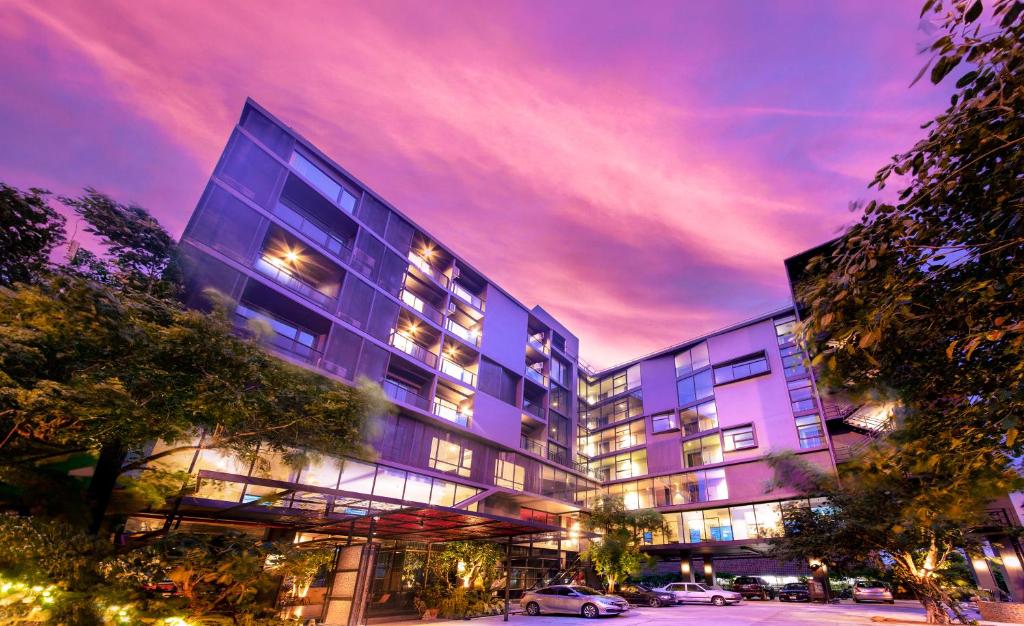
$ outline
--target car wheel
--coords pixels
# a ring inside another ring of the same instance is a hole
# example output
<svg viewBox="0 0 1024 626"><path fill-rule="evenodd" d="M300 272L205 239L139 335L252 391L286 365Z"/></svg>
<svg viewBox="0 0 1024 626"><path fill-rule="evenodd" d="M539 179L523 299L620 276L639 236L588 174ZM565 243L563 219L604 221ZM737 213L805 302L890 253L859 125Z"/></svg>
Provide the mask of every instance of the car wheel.
<svg viewBox="0 0 1024 626"><path fill-rule="evenodd" d="M651 608L657 608L662 606L661 600L660 599L656 597L651 597L648 603Z"/></svg>
<svg viewBox="0 0 1024 626"><path fill-rule="evenodd" d="M540 614L540 609L539 605L535 602L529 602L525 608L527 614L531 616L536 616Z"/></svg>
<svg viewBox="0 0 1024 626"><path fill-rule="evenodd" d="M715 595L711 600L712 604L716 606L724 606L726 603L724 597Z"/></svg>
<svg viewBox="0 0 1024 626"><path fill-rule="evenodd" d="M599 613L597 608L594 604L587 603L582 607L581 614L586 618L596 618Z"/></svg>
<svg viewBox="0 0 1024 626"><path fill-rule="evenodd" d="M889 600L885 602L888 604L894 604L894 600Z"/></svg>
<svg viewBox="0 0 1024 626"><path fill-rule="evenodd" d="M854 602L859 604L859 603L863 602L860 599L854 598Z"/></svg>

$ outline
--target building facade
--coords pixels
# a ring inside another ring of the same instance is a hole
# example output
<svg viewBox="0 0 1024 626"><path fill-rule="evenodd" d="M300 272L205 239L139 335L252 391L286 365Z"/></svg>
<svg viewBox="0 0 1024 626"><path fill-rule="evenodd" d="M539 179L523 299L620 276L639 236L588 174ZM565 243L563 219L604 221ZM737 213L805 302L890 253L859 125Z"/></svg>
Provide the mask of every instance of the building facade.
<svg viewBox="0 0 1024 626"><path fill-rule="evenodd" d="M647 549L661 558L662 569L697 578L717 573L787 575L807 572L760 557L766 539L779 534L787 507L815 505L784 489L768 489L772 473L764 457L788 449L832 472L837 462L826 415L793 333L796 311L787 307L597 373L581 365L579 338L541 307L522 303L252 100L246 104L183 236L181 246L187 264L190 305L204 306L204 289L213 288L235 300L235 320L242 333L261 327L270 346L281 358L352 385L364 379L380 384L396 410L377 419L371 441L380 457L373 465L350 460L296 471L272 462L246 468L207 452L190 465L213 476L245 476L232 488L211 481L204 497L245 505L273 487L271 481L378 495L402 502L443 506L510 520L527 520L567 529L563 538L515 546L518 564L514 585L525 589L552 571L565 570L579 550L578 517L599 493L620 494L629 508L657 508L673 528L667 536L650 536ZM397 543L384 561L413 557ZM388 591L388 568L380 569L378 591Z"/></svg>

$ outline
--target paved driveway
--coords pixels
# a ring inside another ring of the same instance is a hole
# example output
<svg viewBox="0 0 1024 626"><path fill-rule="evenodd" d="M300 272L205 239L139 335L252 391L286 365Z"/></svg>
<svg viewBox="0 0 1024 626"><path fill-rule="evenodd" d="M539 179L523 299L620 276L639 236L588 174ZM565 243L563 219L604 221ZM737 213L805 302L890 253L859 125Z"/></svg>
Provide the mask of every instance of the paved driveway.
<svg viewBox="0 0 1024 626"><path fill-rule="evenodd" d="M710 626L779 626L795 624L833 624L840 625L919 624L924 622L924 613L919 603L910 601L898 601L893 605L879 605L857 604L848 601L835 605L745 601L738 605L719 607L707 605L691 605L664 607L656 609L645 607L634 608L625 614L590 620L580 617L557 615L544 615L532 617L521 614L510 615L509 624L516 626L640 626L671 626L677 624L698 624ZM472 619L472 626L498 626L503 624L501 616ZM405 622L406 626L416 622Z"/></svg>

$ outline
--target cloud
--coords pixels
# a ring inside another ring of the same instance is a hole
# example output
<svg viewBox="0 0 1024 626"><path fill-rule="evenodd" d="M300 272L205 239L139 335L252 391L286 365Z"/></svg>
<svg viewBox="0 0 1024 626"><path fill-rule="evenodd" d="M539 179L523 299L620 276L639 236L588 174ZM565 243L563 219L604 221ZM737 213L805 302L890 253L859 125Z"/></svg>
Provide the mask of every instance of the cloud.
<svg viewBox="0 0 1024 626"><path fill-rule="evenodd" d="M789 2L769 14L741 3L682 11L675 3L652 3L626 16L617 5L583 3L500 5L472 3L279 4L180 2L44 2L0 7L0 49L10 61L0 75L24 88L4 106L3 128L22 149L0 157L0 166L18 180L49 180L54 187L98 186L152 208L163 221L180 232L246 96L253 96L525 303L539 303L581 336L584 356L599 364L622 360L773 307L787 297L782 258L820 242L851 218L845 208L889 154L902 146L934 99L892 89L915 70L912 5L890 12L890 21L856 7ZM67 152L69 135L79 147Z"/></svg>

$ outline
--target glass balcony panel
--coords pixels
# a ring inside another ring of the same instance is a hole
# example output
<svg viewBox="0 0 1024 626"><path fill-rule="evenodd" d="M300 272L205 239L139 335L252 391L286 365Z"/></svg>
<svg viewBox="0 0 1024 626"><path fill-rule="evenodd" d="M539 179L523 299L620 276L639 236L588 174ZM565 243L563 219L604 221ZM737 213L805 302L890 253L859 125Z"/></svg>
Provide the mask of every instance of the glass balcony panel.
<svg viewBox="0 0 1024 626"><path fill-rule="evenodd" d="M451 288L452 293L468 304L479 310L483 311L483 303L481 299L457 283L452 283Z"/></svg>
<svg viewBox="0 0 1024 626"><path fill-rule="evenodd" d="M479 331L468 329L460 324L451 319L448 319L445 324L446 328L450 333L471 344L472 345L479 346L481 337Z"/></svg>
<svg viewBox="0 0 1024 626"><path fill-rule="evenodd" d="M428 398L420 394L415 390L410 387L389 379L385 379L382 386L386 396L394 401L404 403L426 410L430 404Z"/></svg>
<svg viewBox="0 0 1024 626"><path fill-rule="evenodd" d="M418 360L432 367L436 364L437 359L437 355L431 352L426 348L405 335L396 332L392 332L390 338L390 344L396 348Z"/></svg>
<svg viewBox="0 0 1024 626"><path fill-rule="evenodd" d="M441 371L457 379L470 385L475 386L476 375L463 367L444 357L441 357Z"/></svg>
<svg viewBox="0 0 1024 626"><path fill-rule="evenodd" d="M400 296L403 302L421 314L426 318L436 323L440 324L443 318L443 314L437 309L406 289L404 289L400 292Z"/></svg>
<svg viewBox="0 0 1024 626"><path fill-rule="evenodd" d="M407 256L410 262L422 272L436 281L444 287L448 287L448 278L439 270L433 266L425 259L414 252L410 251Z"/></svg>
<svg viewBox="0 0 1024 626"><path fill-rule="evenodd" d="M547 387L548 385L547 377L542 373L534 369L528 367L526 370L526 376L530 379L544 387Z"/></svg>
<svg viewBox="0 0 1024 626"><path fill-rule="evenodd" d="M235 325L240 328L245 329L249 320L259 320L269 325L274 334L269 338L272 345L279 350L314 364L318 363L322 355L316 348L317 337L313 334L290 325L284 322L240 304L236 307L235 316Z"/></svg>
<svg viewBox="0 0 1024 626"><path fill-rule="evenodd" d="M324 307L328 307L335 298L321 291L312 285L300 279L286 268L277 265L265 257L260 257L254 264L255 269L275 282L311 300Z"/></svg>
<svg viewBox="0 0 1024 626"><path fill-rule="evenodd" d="M433 404L433 413L438 416L449 421L468 427L469 419L469 415L461 411L457 405L449 401L436 397Z"/></svg>
<svg viewBox="0 0 1024 626"><path fill-rule="evenodd" d="M542 336L532 336L528 338L528 343L537 350L542 353L546 355L550 354L550 347L547 345Z"/></svg>
<svg viewBox="0 0 1024 626"><path fill-rule="evenodd" d="M336 257L346 263L350 261L352 250L348 243L342 239L330 233L328 229L311 218L279 201L272 212L288 224L322 247Z"/></svg>

